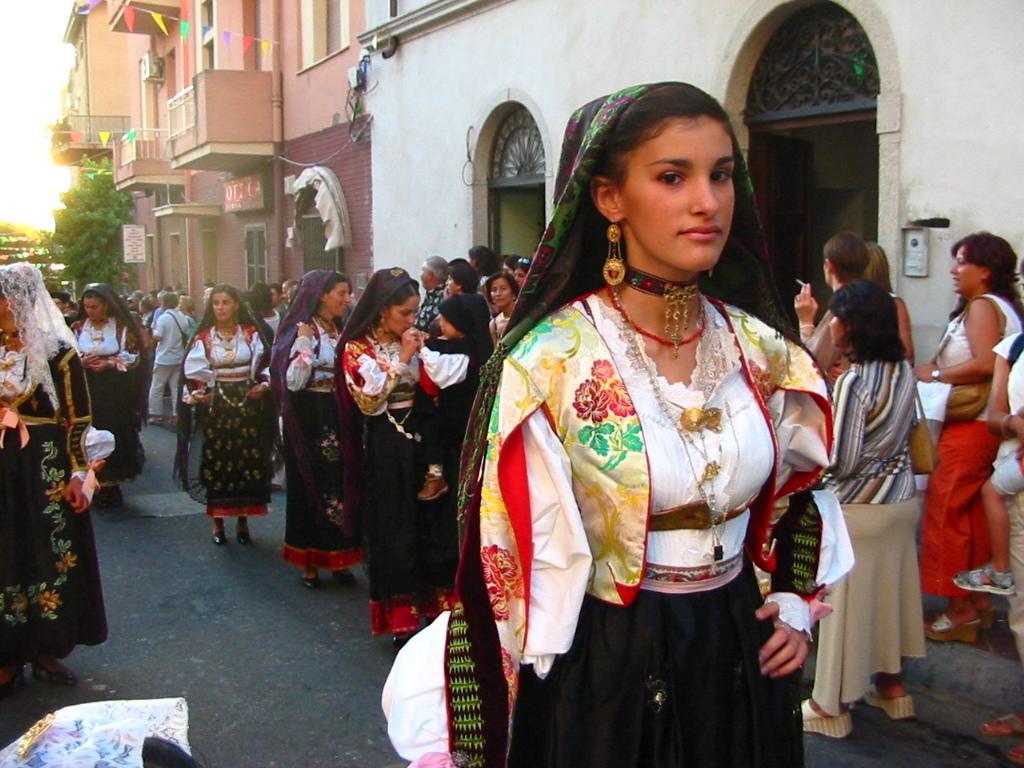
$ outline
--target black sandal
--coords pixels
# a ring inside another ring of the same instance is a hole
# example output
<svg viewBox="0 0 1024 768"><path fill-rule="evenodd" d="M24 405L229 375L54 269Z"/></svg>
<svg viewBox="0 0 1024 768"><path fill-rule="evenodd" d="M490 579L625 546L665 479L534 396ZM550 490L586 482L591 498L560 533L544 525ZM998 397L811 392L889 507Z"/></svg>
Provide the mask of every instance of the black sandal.
<svg viewBox="0 0 1024 768"><path fill-rule="evenodd" d="M77 679L73 673L68 669L54 660L50 660L60 668L56 669L48 669L39 660L32 662L32 677L37 680L57 685L66 686L71 686L77 684Z"/></svg>

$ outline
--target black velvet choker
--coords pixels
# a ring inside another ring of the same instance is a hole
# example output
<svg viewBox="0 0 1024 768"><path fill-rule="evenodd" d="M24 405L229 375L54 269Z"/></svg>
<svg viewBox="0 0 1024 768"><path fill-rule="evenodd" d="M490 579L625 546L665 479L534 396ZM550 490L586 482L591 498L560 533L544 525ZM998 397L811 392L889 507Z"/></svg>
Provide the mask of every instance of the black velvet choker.
<svg viewBox="0 0 1024 768"><path fill-rule="evenodd" d="M632 288L652 295L663 296L673 290L681 290L695 287L698 281L697 277L687 281L669 281L647 273L627 265L624 282Z"/></svg>

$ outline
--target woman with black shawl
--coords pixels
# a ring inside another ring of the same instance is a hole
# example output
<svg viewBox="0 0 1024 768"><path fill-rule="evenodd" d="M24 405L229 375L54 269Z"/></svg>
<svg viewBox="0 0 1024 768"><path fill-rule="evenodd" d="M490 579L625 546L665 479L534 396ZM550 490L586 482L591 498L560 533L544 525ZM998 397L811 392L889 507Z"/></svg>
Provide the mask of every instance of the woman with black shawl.
<svg viewBox="0 0 1024 768"><path fill-rule="evenodd" d="M485 368L463 455L460 507L466 530L452 611L412 639L399 655L383 695L391 739L401 755L438 765L618 768L792 768L803 764L798 682L811 628L810 600L848 563L832 558L842 522L836 501L809 491L828 462L832 425L825 381L804 349L791 340L773 284L747 174L726 114L714 99L690 85L665 83L632 87L584 106L568 121L552 219L534 257L507 332ZM754 573L755 564L772 573L771 594L763 601ZM788 510L771 530L774 502L790 495Z"/></svg>
<svg viewBox="0 0 1024 768"><path fill-rule="evenodd" d="M179 448L175 470L184 487L195 500L207 503L207 513L213 520L213 542L217 545L227 544L223 518L235 517L237 521L236 536L239 544L251 543L247 517L266 515L270 494L270 451L274 430L274 417L269 397L269 345L260 333L255 319L235 287L222 284L212 289L203 317L183 363L183 374L186 384L179 420ZM193 473L189 459L198 460L198 469Z"/></svg>
<svg viewBox="0 0 1024 768"><path fill-rule="evenodd" d="M149 384L148 359L144 347L142 330L122 298L107 283L94 283L86 286L79 304L78 318L72 326L79 348L92 402L93 421L97 429L106 430L114 435L116 443L115 449L98 476L101 486L94 499L95 506L119 506L123 500L120 484L135 479L141 472L146 459L140 433L145 416Z"/></svg>
<svg viewBox="0 0 1024 768"><path fill-rule="evenodd" d="M90 400L83 368L75 349L74 337L46 292L39 270L28 264L0 266L0 698L22 682L22 664L31 661L34 678L61 685L75 684L75 676L59 662L79 644L94 645L106 640L107 628L94 537L88 510L92 462L110 453L111 435L90 429ZM101 452L96 449L102 441L108 446Z"/></svg>
<svg viewBox="0 0 1024 768"><path fill-rule="evenodd" d="M362 560L357 537L345 532L343 524L343 481L346 470L341 457L339 408L335 392L336 354L344 315L349 303L350 284L345 276L330 270L314 270L305 275L281 324L273 349L271 367L274 398L284 426L284 453L287 495L285 540L282 553L285 561L303 569L303 582L309 589L319 586L318 568L330 569L337 581L350 582L353 578L348 568Z"/></svg>
<svg viewBox="0 0 1024 768"><path fill-rule="evenodd" d="M456 522L450 509L440 502L421 502L417 497L428 463L421 427L425 418L435 418L414 408L421 376L419 355L424 335L413 326L419 302L418 284L401 268L379 270L372 277L342 334L338 389L342 410L342 437L346 491L343 515L352 531L359 513L370 578L371 631L374 635L391 634L398 646L421 627L421 618L432 619L449 605L457 552Z"/></svg>

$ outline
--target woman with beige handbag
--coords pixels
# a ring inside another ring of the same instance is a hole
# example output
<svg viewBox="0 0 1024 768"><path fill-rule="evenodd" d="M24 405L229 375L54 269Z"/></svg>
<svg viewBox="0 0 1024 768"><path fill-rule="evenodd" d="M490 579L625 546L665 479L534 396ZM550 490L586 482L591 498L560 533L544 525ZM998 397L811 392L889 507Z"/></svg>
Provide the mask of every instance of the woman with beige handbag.
<svg viewBox="0 0 1024 768"><path fill-rule="evenodd" d="M1000 439L988 431L985 419L995 357L992 350L1000 340L1021 331L1022 310L1017 291L1017 257L1005 239L984 232L969 235L953 245L951 276L959 300L934 361L914 368L919 381L951 384L946 416L938 442L938 464L928 482L921 542L921 574L923 592L950 598L947 609L924 627L927 638L937 641L957 640L974 642L984 616L991 614L987 593L968 593L952 583L956 573L981 566L989 559L988 540L980 490L990 474Z"/></svg>

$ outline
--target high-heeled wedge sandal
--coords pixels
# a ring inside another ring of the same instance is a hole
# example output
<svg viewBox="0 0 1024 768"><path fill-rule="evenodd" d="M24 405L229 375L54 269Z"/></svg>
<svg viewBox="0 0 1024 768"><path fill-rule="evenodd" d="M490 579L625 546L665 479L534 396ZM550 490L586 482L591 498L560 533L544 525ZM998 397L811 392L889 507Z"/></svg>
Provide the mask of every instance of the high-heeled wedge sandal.
<svg viewBox="0 0 1024 768"><path fill-rule="evenodd" d="M839 715L833 716L820 714L812 707L811 700L807 699L802 702L801 709L803 724L803 732L808 733L814 733L836 739L848 737L853 728L851 712L846 711Z"/></svg>
<svg viewBox="0 0 1024 768"><path fill-rule="evenodd" d="M981 625L981 621L977 618L968 622L956 623L951 620L946 613L941 613L933 622L925 625L924 633L927 638L937 642L956 641L968 643L976 643Z"/></svg>
<svg viewBox="0 0 1024 768"><path fill-rule="evenodd" d="M876 689L872 686L864 695L864 700L868 705L881 709L891 720L900 720L913 719L916 715L913 699L910 695L886 698L879 695Z"/></svg>

